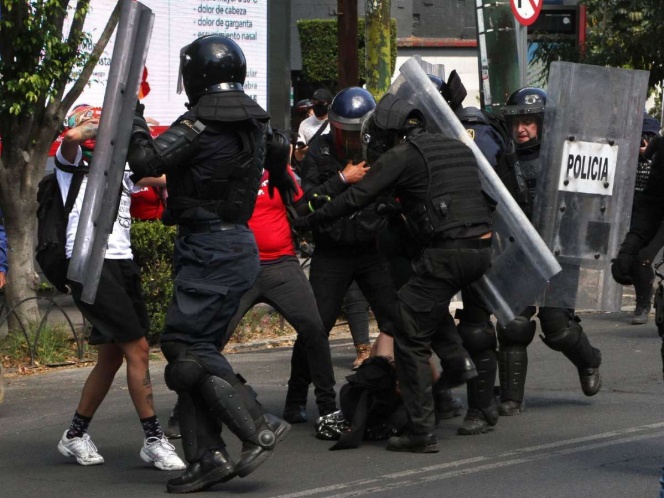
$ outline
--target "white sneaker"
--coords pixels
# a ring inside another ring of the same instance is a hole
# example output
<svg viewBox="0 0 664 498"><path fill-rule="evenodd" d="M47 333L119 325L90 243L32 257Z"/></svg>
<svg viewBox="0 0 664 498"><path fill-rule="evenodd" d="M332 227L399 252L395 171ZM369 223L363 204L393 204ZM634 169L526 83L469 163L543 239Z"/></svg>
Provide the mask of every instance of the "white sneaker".
<svg viewBox="0 0 664 498"><path fill-rule="evenodd" d="M140 456L143 461L147 463L154 463L155 467L161 470L182 470L186 469L186 465L178 456L173 445L169 443L166 437L159 438L153 437L149 437L145 442L140 452Z"/></svg>
<svg viewBox="0 0 664 498"><path fill-rule="evenodd" d="M92 465L104 464L104 458L99 454L95 445L92 441L87 433L81 437L67 438L67 429L58 444L58 449L62 455L70 457L75 457L78 463L85 466Z"/></svg>

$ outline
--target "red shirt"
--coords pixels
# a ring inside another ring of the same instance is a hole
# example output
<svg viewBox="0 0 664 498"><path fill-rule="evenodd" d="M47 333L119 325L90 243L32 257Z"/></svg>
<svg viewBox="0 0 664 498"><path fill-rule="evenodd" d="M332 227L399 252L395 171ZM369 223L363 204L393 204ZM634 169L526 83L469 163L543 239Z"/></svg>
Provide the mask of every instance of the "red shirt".
<svg viewBox="0 0 664 498"><path fill-rule="evenodd" d="M130 211L131 217L140 220L150 220L161 219L164 208L164 201L161 196L162 189L151 187L143 187L139 192L132 193Z"/></svg>
<svg viewBox="0 0 664 498"><path fill-rule="evenodd" d="M248 223L255 236L259 251L260 261L272 261L287 256L295 256L295 252L290 224L287 217L286 208L276 187L271 200L268 191L268 182L269 174L266 170L262 176L254 211L252 216ZM298 200L304 195L299 185L294 200ZM295 179L292 169L288 167L290 175Z"/></svg>

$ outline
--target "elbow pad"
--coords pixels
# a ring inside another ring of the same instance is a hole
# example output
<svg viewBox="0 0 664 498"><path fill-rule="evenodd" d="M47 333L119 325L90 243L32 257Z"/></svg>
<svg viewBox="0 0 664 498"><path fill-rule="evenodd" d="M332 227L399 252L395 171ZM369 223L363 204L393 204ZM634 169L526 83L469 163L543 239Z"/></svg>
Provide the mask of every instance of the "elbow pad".
<svg viewBox="0 0 664 498"><path fill-rule="evenodd" d="M269 171L271 178L276 178L288 174L287 169L290 157L290 143L287 137L282 131L268 127L266 134L266 149L265 168Z"/></svg>
<svg viewBox="0 0 664 498"><path fill-rule="evenodd" d="M199 148L199 136L207 128L201 121L192 122L188 120L184 120L172 126L165 132L159 136L153 141L158 152L159 161L162 166L162 172L166 172L171 169L175 168L195 155Z"/></svg>
<svg viewBox="0 0 664 498"><path fill-rule="evenodd" d="M205 125L199 121L193 122L185 120L175 124L154 140L147 136L138 133L132 134L132 142L128 156L128 160L130 167L134 173L134 178L141 178L147 176L159 176L178 166L193 156L198 150L198 138L200 134L205 129Z"/></svg>

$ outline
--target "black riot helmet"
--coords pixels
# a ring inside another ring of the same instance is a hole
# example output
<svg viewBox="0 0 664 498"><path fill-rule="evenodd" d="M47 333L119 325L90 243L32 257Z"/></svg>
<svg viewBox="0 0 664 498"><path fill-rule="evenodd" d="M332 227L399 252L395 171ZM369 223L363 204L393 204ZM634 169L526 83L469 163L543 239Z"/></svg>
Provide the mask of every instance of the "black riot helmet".
<svg viewBox="0 0 664 498"><path fill-rule="evenodd" d="M189 100L189 106L196 105L201 95L231 91L242 91L246 75L246 61L243 51L235 41L220 35L208 35L199 38L190 44L182 48L180 54L180 72L178 84L178 93L182 92L182 85Z"/></svg>
<svg viewBox="0 0 664 498"><path fill-rule="evenodd" d="M410 103L391 94L386 94L381 99L375 109L364 121L362 131L363 157L371 164L376 161L378 157L412 134L422 132L426 125L424 114Z"/></svg>
<svg viewBox="0 0 664 498"><path fill-rule="evenodd" d="M509 127L518 150L532 150L540 146L543 129L543 122L544 114L547 98L547 94L544 90L534 87L524 87L514 92L509 98L506 104L501 110ZM519 138L518 133L519 124L533 124L537 126L535 135L526 140L525 137Z"/></svg>
<svg viewBox="0 0 664 498"><path fill-rule="evenodd" d="M335 146L335 151L338 159L356 161L361 159L362 153L361 131L364 120L376 108L376 103L372 95L366 90L360 87L349 87L340 91L334 98L328 110L328 117L332 128Z"/></svg>

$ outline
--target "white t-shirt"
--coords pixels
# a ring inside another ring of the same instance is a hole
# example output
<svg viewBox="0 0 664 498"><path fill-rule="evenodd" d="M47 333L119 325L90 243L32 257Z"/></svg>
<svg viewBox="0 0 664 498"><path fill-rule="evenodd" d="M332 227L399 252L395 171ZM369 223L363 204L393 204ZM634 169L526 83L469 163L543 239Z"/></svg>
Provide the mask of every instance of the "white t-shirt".
<svg viewBox="0 0 664 498"><path fill-rule="evenodd" d="M136 188L130 178L131 172L125 169L122 185L122 192L117 216L110 234L104 258L109 259L133 259L133 254L131 249L130 236L131 219L130 215L131 193L140 190L140 186ZM68 220L66 242L66 258L71 258L79 220L87 184L87 174L83 179L82 184ZM56 168L56 175L64 204L71 185L73 174L62 171ZM82 152L79 147L75 163L71 163L62 156L60 148L57 149L56 158L59 162L65 165L76 166L81 162Z"/></svg>
<svg viewBox="0 0 664 498"><path fill-rule="evenodd" d="M318 130L325 121L325 119L318 119L314 114L301 122L298 131L298 142L304 142L307 146ZM330 130L329 121L325 124L325 129L320 133L322 134L329 133Z"/></svg>

